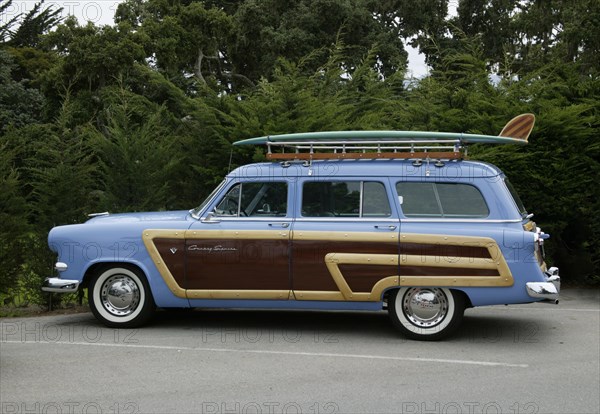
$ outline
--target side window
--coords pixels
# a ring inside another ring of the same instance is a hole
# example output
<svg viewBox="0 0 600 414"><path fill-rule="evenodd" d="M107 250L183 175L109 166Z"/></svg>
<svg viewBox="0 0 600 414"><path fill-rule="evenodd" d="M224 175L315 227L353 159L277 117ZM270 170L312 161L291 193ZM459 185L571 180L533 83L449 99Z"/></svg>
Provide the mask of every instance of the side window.
<svg viewBox="0 0 600 414"><path fill-rule="evenodd" d="M508 189L522 217L526 217L528 213L523 203L516 190L509 180L506 177L504 181Z"/></svg>
<svg viewBox="0 0 600 414"><path fill-rule="evenodd" d="M302 216L307 217L389 217L392 213L384 185L379 182L347 181L331 182L321 182L308 182L303 185L302 208Z"/></svg>
<svg viewBox="0 0 600 414"><path fill-rule="evenodd" d="M483 196L477 188L471 185L448 183L438 183L436 185L441 205L441 209L444 216L451 217L471 217L476 218L487 217L489 214L489 210Z"/></svg>
<svg viewBox="0 0 600 414"><path fill-rule="evenodd" d="M409 217L413 216L428 217L440 217L441 213L435 190L433 183L399 182L396 186L398 195L402 197L402 210L405 216Z"/></svg>
<svg viewBox="0 0 600 414"><path fill-rule="evenodd" d="M285 183L269 182L250 182L246 183L240 183L233 186L214 209L215 214L219 216L246 217L284 217L287 213L287 186Z"/></svg>
<svg viewBox="0 0 600 414"><path fill-rule="evenodd" d="M384 185L379 182L363 182L363 195L362 199L363 203L362 208L362 217L387 217L391 216L391 210L387 194Z"/></svg>
<svg viewBox="0 0 600 414"><path fill-rule="evenodd" d="M396 186L398 195L402 197L402 211L406 217L467 218L482 218L489 216L489 210L481 192L476 187L467 184L447 183L397 182Z"/></svg>

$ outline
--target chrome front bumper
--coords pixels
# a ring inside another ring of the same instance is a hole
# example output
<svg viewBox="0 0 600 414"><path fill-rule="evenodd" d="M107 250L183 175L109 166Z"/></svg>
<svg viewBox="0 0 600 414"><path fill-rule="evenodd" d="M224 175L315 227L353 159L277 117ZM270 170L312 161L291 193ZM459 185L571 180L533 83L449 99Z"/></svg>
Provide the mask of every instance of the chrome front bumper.
<svg viewBox="0 0 600 414"><path fill-rule="evenodd" d="M546 282L530 282L526 283L526 287L528 295L533 298L540 299L558 304L559 302L560 282L559 269L556 267L552 267L545 272Z"/></svg>
<svg viewBox="0 0 600 414"><path fill-rule="evenodd" d="M80 282L76 280L70 280L53 277L51 278L46 278L42 286L41 290L46 292L63 293L68 293L77 292Z"/></svg>

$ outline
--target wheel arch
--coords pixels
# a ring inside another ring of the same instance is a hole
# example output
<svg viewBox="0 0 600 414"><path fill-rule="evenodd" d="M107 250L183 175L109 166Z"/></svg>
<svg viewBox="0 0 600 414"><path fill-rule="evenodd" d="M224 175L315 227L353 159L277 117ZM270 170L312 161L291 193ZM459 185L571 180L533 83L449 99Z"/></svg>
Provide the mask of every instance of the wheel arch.
<svg viewBox="0 0 600 414"><path fill-rule="evenodd" d="M415 286L397 286L386 289L383 293L382 296L382 301L384 304L388 302L390 296L393 292L398 290L404 287L417 287ZM452 291L462 295L465 302L466 308L472 308L473 306L470 298L468 294L462 290L458 288L448 288Z"/></svg>
<svg viewBox="0 0 600 414"><path fill-rule="evenodd" d="M93 277L95 275L109 268L114 267L122 267L130 270L139 272L140 275L144 277L147 283L149 284L148 276L142 267L134 263L128 262L97 262L90 265L86 271L85 271L81 286L88 289L90 281Z"/></svg>
<svg viewBox="0 0 600 414"><path fill-rule="evenodd" d="M466 292L460 289L454 288L450 288L451 291L461 294L463 297L465 305L465 308L473 308L473 305L469 296Z"/></svg>

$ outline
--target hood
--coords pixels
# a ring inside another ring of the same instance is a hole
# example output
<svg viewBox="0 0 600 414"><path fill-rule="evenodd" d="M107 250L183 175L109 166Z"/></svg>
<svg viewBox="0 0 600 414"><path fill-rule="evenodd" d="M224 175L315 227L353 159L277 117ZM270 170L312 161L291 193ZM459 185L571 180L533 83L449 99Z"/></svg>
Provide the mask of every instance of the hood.
<svg viewBox="0 0 600 414"><path fill-rule="evenodd" d="M137 222L168 221L185 221L189 215L189 211L185 210L179 211L150 212L146 212L113 214L100 215L90 219L85 223L92 223L96 224L103 223L114 223Z"/></svg>

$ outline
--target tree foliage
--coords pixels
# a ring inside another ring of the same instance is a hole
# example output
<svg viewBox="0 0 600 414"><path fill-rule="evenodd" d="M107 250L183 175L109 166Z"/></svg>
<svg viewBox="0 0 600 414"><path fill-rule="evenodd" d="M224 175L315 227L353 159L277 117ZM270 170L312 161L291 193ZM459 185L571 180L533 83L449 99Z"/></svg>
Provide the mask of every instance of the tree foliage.
<svg viewBox="0 0 600 414"><path fill-rule="evenodd" d="M600 14L599 2L590 0L563 1L515 0L460 1L457 16L448 16L448 1L368 0L225 1L221 0L127 0L119 5L113 26L80 25L73 17L60 22L58 11L38 5L31 13L2 20L0 33L0 294L8 294L16 282L37 287L52 262L52 255L27 256L24 245L42 246L51 226L82 221L89 212L193 208L233 166L265 158L261 149L231 149L232 141L259 135L305 131L356 129L436 130L496 134L508 119L524 111L537 114L537 123L527 148L472 147L472 156L498 164L515 184L539 225L553 235L547 245L549 262L560 266L565 281L600 283L600 249L591 241L600 237L598 176L600 168L598 121L600 87L597 24ZM429 75L419 79L407 79L405 41L418 46L431 68ZM9 9L12 0L0 1L0 13Z"/></svg>
<svg viewBox="0 0 600 414"><path fill-rule="evenodd" d="M12 34L8 43L14 47L35 47L39 46L39 42L42 35L46 33L53 27L57 25L62 19L60 16L63 9L60 8L53 10L51 6L43 8L44 0L39 1L41 2L35 4L33 8L26 14L20 22L17 30Z"/></svg>
<svg viewBox="0 0 600 414"><path fill-rule="evenodd" d="M6 132L10 128L18 128L41 120L40 114L44 103L44 97L38 89L27 87L26 82L22 80L18 81L13 78L13 73L17 67L11 54L4 50L0 49L0 133Z"/></svg>

